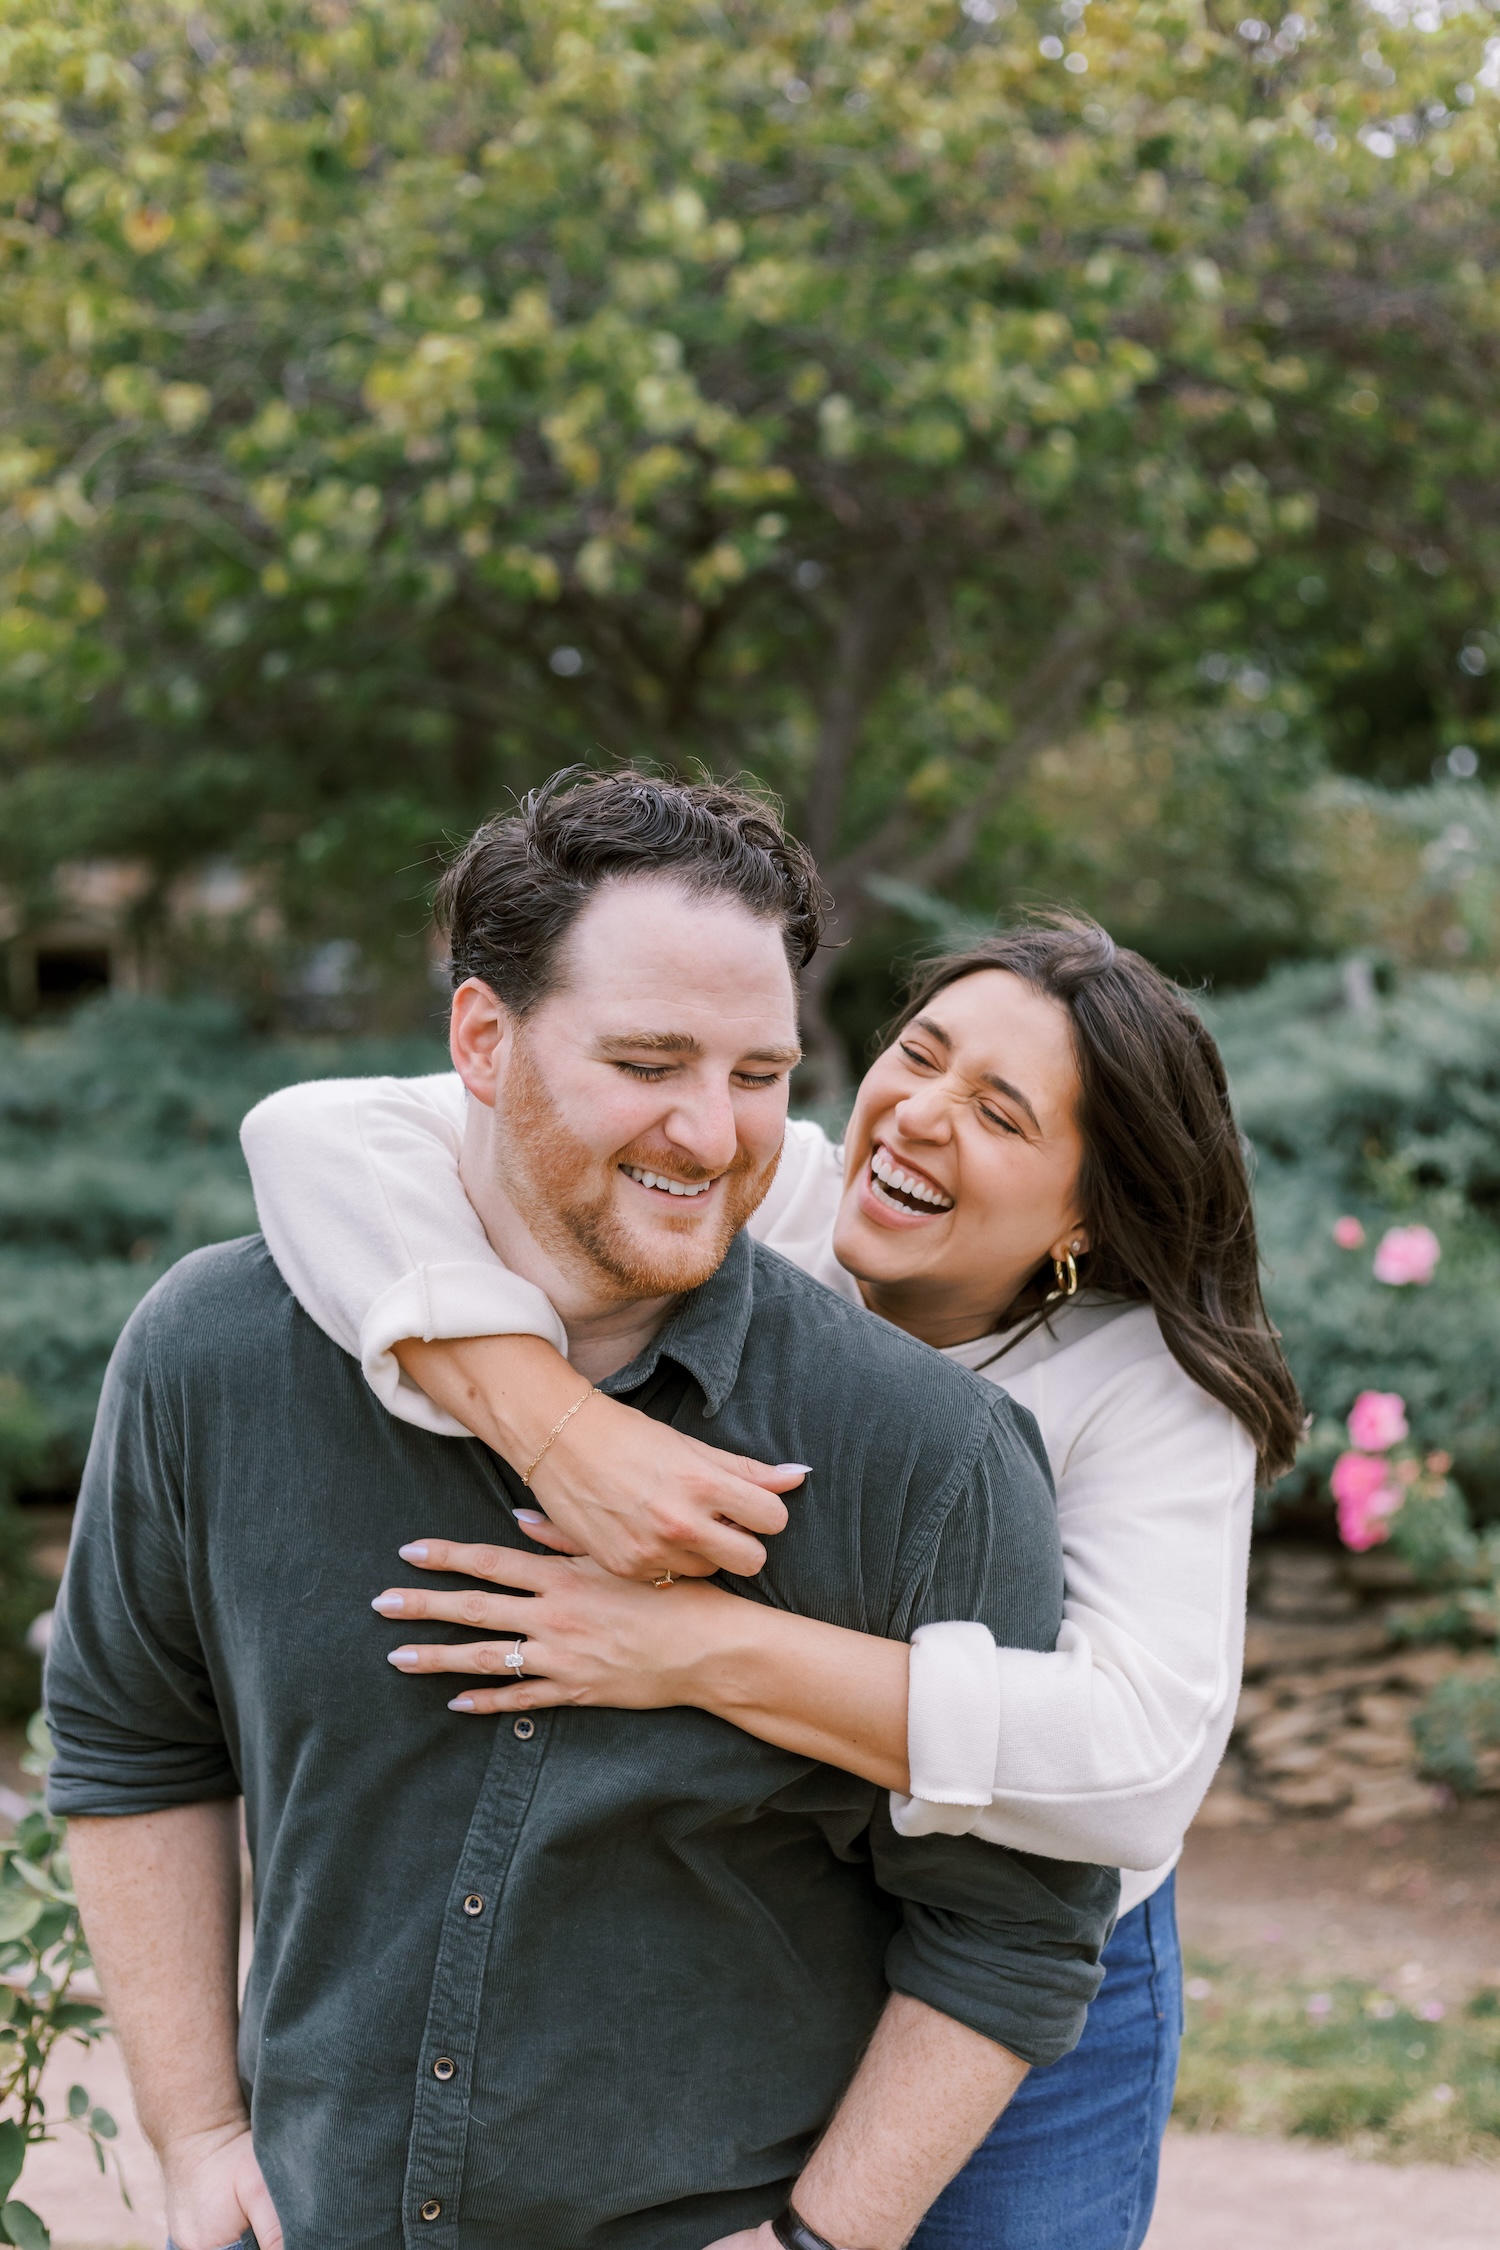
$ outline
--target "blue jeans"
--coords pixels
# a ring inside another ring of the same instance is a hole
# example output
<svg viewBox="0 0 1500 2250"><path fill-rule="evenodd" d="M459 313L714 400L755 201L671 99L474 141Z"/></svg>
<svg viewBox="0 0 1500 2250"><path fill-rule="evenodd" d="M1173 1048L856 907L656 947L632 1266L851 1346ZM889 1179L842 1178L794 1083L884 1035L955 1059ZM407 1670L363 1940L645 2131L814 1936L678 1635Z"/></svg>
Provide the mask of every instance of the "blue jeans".
<svg viewBox="0 0 1500 2250"><path fill-rule="evenodd" d="M1155 2202L1160 2145L1172 2104L1182 2026L1181 1959L1175 1920L1175 1879L1170 1877L1148 1900L1121 1919L1103 1955L1106 1975L1078 2046L1059 2062L1030 2074L989 2136L932 2207L912 2241L911 2250L1141 2250Z"/></svg>

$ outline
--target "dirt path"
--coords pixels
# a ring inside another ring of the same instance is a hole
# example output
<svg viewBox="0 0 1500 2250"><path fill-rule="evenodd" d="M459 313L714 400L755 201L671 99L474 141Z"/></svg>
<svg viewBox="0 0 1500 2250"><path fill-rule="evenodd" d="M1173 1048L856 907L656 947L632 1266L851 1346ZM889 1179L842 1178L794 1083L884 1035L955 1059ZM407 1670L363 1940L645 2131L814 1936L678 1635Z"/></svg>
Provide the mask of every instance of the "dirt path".
<svg viewBox="0 0 1500 2250"><path fill-rule="evenodd" d="M1283 1821L1264 1828L1192 1833L1179 1876L1179 1910L1184 1943L1189 1950L1300 1980L1347 1975L1377 1981L1394 1979L1402 1993L1460 2003L1481 1985L1500 1986L1500 1806L1483 1800L1444 1818L1357 1834L1323 1821Z"/></svg>
<svg viewBox="0 0 1500 2250"><path fill-rule="evenodd" d="M1424 2165L1399 2168L1357 2161L1339 2151L1217 2134L1172 2134L1164 2152L1161 2193L1146 2250L1374 2250L1493 2250L1500 2241L1500 2172Z"/></svg>

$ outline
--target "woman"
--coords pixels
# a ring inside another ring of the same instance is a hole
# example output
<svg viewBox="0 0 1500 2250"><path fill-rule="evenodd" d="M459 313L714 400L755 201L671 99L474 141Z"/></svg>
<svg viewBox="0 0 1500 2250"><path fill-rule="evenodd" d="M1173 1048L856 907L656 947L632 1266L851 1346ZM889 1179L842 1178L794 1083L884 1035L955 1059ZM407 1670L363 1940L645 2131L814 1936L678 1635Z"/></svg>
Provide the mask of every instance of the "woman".
<svg viewBox="0 0 1500 2250"><path fill-rule="evenodd" d="M843 1292L1007 1389L1036 1415L1056 1478L1067 1585L1064 1631L1053 1654L1001 1650L969 1622L924 1627L910 1648L781 1613L708 1585L638 1586L579 1562L505 1554L482 1620L515 1640L394 1651L406 1669L487 1675L518 1654L525 1677L461 1691L453 1707L476 1714L560 1702L699 1705L773 1742L847 1767L892 1789L897 1826L959 1831L1052 1856L1118 1862L1127 1872L1103 1987L1076 2052L1030 2080L918 2231L919 2250L1135 2250L1147 2232L1181 2026L1171 1868L1233 1721L1255 1463L1274 1475L1289 1461L1301 1426L1296 1392L1261 1308L1252 1209L1221 1067L1208 1032L1177 990L1091 923L1067 921L1015 930L932 966L860 1090L842 1153L810 1125L789 1126L781 1170L752 1231ZM537 1541L619 1560L622 1521L649 1480L700 1522L668 1557L702 1571L725 1543L760 1552L743 1529L702 1527L703 1449L580 1386L554 1347L565 1339L548 1305L495 1261L456 1177L463 1091L437 1080L292 1088L252 1114L244 1134L268 1237L287 1278L330 1334L359 1345L372 1381L395 1410L430 1427L476 1431L533 1478L550 1517L522 1514ZM717 1460L721 1512L769 1530L795 1474ZM474 1622L474 1596L402 1587L380 1598L384 1614ZM449 1552L429 1539L406 1558L439 1571Z"/></svg>

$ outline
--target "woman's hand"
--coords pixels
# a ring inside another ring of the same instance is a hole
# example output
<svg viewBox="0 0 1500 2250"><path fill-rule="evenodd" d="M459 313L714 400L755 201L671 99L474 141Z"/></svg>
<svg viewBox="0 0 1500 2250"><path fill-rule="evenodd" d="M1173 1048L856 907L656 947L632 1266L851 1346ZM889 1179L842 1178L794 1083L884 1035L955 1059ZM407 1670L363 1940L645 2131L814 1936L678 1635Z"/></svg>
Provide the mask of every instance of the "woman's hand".
<svg viewBox="0 0 1500 2250"><path fill-rule="evenodd" d="M660 1588L619 1579L586 1558L539 1557L520 1550L428 1539L401 1548L402 1558L426 1570L462 1573L510 1590L491 1594L474 1589L400 1588L381 1594L371 1606L385 1618L454 1622L506 1637L455 1644L409 1644L391 1652L389 1662L411 1674L453 1673L502 1678L508 1684L465 1689L448 1707L467 1713L513 1712L569 1704L645 1709L694 1703L695 1664L710 1646L721 1646L732 1632L734 1611L755 1607L720 1589L686 1581ZM518 1675L506 1659L519 1650L525 1670Z"/></svg>
<svg viewBox="0 0 1500 2250"><path fill-rule="evenodd" d="M371 1604L383 1617L456 1623L499 1636L458 1644L405 1644L388 1659L405 1673L463 1673L486 1681L455 1696L449 1708L466 1713L516 1712L570 1703L628 1709L695 1706L795 1755L838 1766L886 1789L908 1790L907 1723L909 1649L905 1644L791 1613L692 1579L659 1588L615 1577L588 1560L428 1538L401 1548L403 1559L428 1571L463 1573L508 1590L391 1588Z"/></svg>
<svg viewBox="0 0 1500 2250"><path fill-rule="evenodd" d="M522 1516L530 1537L560 1553L586 1553L616 1576L650 1581L663 1575L708 1576L719 1570L750 1578L765 1566L764 1538L784 1529L788 1518L781 1494L802 1483L805 1471L799 1463L774 1466L722 1452L601 1394L590 1397L542 1454L531 1484L544 1514ZM541 1337L507 1335L427 1342L409 1338L393 1347L404 1372L432 1398L521 1472L534 1459L554 1425L583 1395L580 1374Z"/></svg>

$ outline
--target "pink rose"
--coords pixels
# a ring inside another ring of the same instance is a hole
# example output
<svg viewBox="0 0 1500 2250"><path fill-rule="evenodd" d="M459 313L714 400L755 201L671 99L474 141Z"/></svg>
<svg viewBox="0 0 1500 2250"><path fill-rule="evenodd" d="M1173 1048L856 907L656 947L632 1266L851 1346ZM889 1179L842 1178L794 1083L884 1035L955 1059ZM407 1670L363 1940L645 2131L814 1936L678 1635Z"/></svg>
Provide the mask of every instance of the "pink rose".
<svg viewBox="0 0 1500 2250"><path fill-rule="evenodd" d="M1430 1283L1441 1255L1441 1245L1432 1230L1423 1225L1389 1228L1377 1247L1373 1264L1374 1277L1382 1283L1393 1286Z"/></svg>
<svg viewBox="0 0 1500 2250"><path fill-rule="evenodd" d="M1354 1551L1363 1551L1389 1537L1389 1527L1385 1519L1398 1510L1405 1496L1400 1486L1390 1481L1387 1462L1359 1452L1348 1452L1340 1456L1332 1472L1331 1487L1338 1506L1338 1528L1343 1543Z"/></svg>
<svg viewBox="0 0 1500 2250"><path fill-rule="evenodd" d="M1337 1246L1347 1250L1354 1250L1362 1247L1366 1239L1365 1229L1357 1217L1348 1215L1337 1218L1332 1229L1332 1236Z"/></svg>
<svg viewBox="0 0 1500 2250"><path fill-rule="evenodd" d="M1348 1418L1348 1429L1352 1445L1365 1453L1381 1453L1408 1436L1408 1427L1403 1400L1399 1394L1364 1391L1358 1395Z"/></svg>

